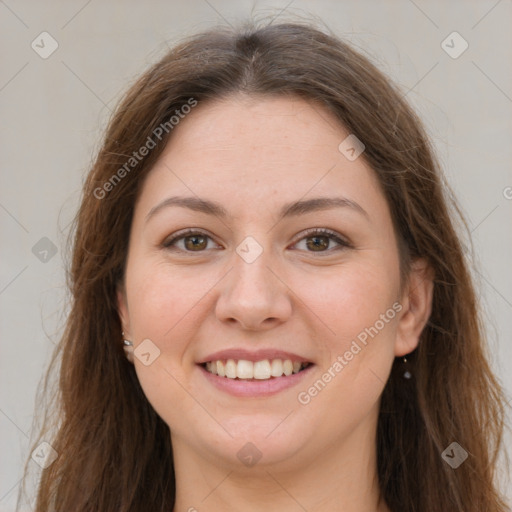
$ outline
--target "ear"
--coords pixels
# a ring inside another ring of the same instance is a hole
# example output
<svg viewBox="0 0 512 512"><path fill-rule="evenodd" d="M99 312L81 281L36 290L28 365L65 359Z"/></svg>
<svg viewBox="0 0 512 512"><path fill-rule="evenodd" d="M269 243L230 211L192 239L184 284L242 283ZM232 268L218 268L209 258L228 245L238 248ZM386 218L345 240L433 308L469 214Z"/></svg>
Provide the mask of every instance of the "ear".
<svg viewBox="0 0 512 512"><path fill-rule="evenodd" d="M434 272L424 259L418 259L413 262L407 283L402 294L401 301L402 309L398 324L395 346L395 355L399 357L403 356L413 351L418 345L421 333L427 322L431 314L434 282Z"/></svg>
<svg viewBox="0 0 512 512"><path fill-rule="evenodd" d="M119 285L116 292L117 296L117 308L121 323L124 339L132 341L131 330L129 319L129 315L126 294L123 286ZM124 350L127 357L129 361L133 363L133 346L130 347L124 346Z"/></svg>
<svg viewBox="0 0 512 512"><path fill-rule="evenodd" d="M123 332L124 332L126 337L130 335L130 329L129 316L127 302L126 294L123 285L118 285L116 295L117 293L117 308L121 323Z"/></svg>

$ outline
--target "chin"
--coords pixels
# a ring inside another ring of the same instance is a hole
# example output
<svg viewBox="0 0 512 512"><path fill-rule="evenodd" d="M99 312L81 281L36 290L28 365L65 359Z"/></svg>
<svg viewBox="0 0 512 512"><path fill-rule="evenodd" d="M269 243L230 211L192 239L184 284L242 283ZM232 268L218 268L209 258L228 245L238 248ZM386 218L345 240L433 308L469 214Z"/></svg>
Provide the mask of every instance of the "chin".
<svg viewBox="0 0 512 512"><path fill-rule="evenodd" d="M197 447L200 453L207 451L213 456L212 460L217 464L228 467L241 469L256 466L260 468L278 465L284 469L289 465L291 469L296 468L298 454L306 448L308 435L291 420L293 413L285 419L286 414L255 413L244 415L239 415L223 420L222 424L229 433L229 435L223 428L215 429L215 434L211 431L203 433L202 437L201 448Z"/></svg>

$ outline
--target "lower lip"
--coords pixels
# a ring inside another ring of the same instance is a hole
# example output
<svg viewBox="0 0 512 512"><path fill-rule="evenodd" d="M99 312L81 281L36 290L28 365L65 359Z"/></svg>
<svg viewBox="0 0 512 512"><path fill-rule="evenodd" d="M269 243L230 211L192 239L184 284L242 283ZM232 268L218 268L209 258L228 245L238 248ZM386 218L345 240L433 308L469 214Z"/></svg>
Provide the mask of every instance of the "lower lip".
<svg viewBox="0 0 512 512"><path fill-rule="evenodd" d="M202 366L198 365L207 380L212 384L222 391L237 397L264 397L273 395L292 387L296 385L310 373L314 366L312 363L308 367L298 373L265 380L255 380L233 379L225 377L220 377L208 371Z"/></svg>

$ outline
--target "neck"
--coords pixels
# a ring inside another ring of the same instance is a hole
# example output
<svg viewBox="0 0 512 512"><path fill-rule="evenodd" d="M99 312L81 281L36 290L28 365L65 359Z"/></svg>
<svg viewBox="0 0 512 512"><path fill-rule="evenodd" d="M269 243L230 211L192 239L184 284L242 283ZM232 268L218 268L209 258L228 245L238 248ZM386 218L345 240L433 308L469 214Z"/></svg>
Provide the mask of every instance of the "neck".
<svg viewBox="0 0 512 512"><path fill-rule="evenodd" d="M323 453L316 452L314 457L307 458L294 455L288 461L265 465L259 462L253 467L242 467L238 464L224 460L215 461L214 457L204 457L176 438L172 438L176 473L176 504L173 512L192 512L196 511L223 512L254 512L264 510L327 512L338 510L345 512L390 512L385 503L380 500L376 464L375 431L356 430L336 446L327 446Z"/></svg>

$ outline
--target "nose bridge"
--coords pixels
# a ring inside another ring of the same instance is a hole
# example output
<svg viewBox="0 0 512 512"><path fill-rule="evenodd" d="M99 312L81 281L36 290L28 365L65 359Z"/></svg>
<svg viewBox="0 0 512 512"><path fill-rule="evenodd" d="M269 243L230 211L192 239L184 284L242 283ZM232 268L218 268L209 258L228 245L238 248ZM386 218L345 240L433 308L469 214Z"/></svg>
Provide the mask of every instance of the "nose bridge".
<svg viewBox="0 0 512 512"><path fill-rule="evenodd" d="M261 244L253 236L248 236L237 246L233 258L233 268L223 286L217 305L217 316L223 320L237 320L243 327L256 329L261 327L263 323L268 324L268 320L272 319L275 323L283 321L291 314L291 306L286 287L274 274L270 269L276 265L272 260L271 250Z"/></svg>

